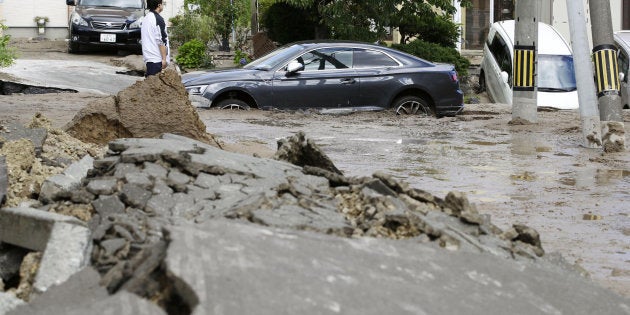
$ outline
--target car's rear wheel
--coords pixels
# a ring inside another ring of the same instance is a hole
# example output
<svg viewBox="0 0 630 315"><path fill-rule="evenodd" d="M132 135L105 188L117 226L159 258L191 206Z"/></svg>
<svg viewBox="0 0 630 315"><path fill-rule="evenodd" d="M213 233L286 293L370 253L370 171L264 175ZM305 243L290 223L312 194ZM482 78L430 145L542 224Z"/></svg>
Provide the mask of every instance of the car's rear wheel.
<svg viewBox="0 0 630 315"><path fill-rule="evenodd" d="M392 107L397 115L416 115L433 116L433 111L428 102L424 99L420 97L416 96L404 96L399 98L394 102Z"/></svg>
<svg viewBox="0 0 630 315"><path fill-rule="evenodd" d="M245 102L241 100L229 98L230 99L225 99L217 103L216 107L221 109L240 110L249 110L250 106Z"/></svg>

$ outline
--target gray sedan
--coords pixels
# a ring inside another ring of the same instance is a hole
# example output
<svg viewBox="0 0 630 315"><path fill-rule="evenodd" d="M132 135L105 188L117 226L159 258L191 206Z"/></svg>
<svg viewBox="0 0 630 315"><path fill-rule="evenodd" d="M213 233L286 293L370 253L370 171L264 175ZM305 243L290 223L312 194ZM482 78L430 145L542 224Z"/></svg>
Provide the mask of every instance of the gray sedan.
<svg viewBox="0 0 630 315"><path fill-rule="evenodd" d="M321 42L311 41L294 43L281 47L241 68L185 74L182 78L183 84L190 95L202 96L210 101L210 106L221 108L259 109L349 108L356 110L392 109L399 114L421 114L441 116L454 116L463 110L463 96L454 66L446 64L435 64L403 52L378 45L354 42Z"/></svg>

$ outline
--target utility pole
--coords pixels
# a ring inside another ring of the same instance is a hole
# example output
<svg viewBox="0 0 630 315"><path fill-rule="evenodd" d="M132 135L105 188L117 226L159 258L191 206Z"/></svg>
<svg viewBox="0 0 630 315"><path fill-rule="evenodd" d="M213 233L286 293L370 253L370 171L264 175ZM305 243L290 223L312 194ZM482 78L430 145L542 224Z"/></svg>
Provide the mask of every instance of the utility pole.
<svg viewBox="0 0 630 315"><path fill-rule="evenodd" d="M589 4L592 27L593 51L593 58L595 65L595 78L598 96L600 117L602 125L602 143L605 152L619 152L625 150L625 133L622 115L619 76L619 72L617 62L617 51L614 45L610 4L610 0L590 0Z"/></svg>
<svg viewBox="0 0 630 315"><path fill-rule="evenodd" d="M515 15L515 35L513 69L513 92L512 120L527 123L537 123L537 84L536 80L537 66L538 23L537 15L538 11L537 5L539 1L535 0L521 0L516 2Z"/></svg>
<svg viewBox="0 0 630 315"><path fill-rule="evenodd" d="M599 113L594 80L589 51L589 46L587 34L586 17L583 3L580 1L566 1L568 15L573 54L581 121L584 146L588 148L601 148L601 130Z"/></svg>

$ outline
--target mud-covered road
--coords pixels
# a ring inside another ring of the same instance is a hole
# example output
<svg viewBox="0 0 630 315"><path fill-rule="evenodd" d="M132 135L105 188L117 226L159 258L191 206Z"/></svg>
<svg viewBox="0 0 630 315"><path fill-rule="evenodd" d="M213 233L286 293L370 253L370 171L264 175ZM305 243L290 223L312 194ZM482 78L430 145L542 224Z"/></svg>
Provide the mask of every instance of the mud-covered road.
<svg viewBox="0 0 630 315"><path fill-rule="evenodd" d="M494 223L503 229L514 223L523 223L539 230L546 253L559 252L570 262L576 262L589 272L595 281L625 296L630 296L630 151L603 155L601 150L582 148L579 111L544 111L538 113L539 122L534 125L510 125L510 108L504 105L485 103L467 106L463 114L455 118L401 117L388 112L356 113L348 115L326 115L310 112L228 111L198 109L209 133L217 135L227 146L238 144L240 152L268 156L276 149L276 140L303 131L320 146L347 176L370 175L377 170L383 170L409 182L414 186L440 196L452 190L465 192L481 213L491 215ZM81 107L103 95L85 93L65 94L56 94L0 96L0 119L27 122L36 112L40 112L53 121L54 126L63 127ZM59 47L53 45L49 54L55 58L65 58ZM630 111L626 110L624 116L626 130L630 130ZM94 61L107 62L103 55L95 55ZM78 58L90 59L92 55L82 55ZM25 58L36 58L27 52Z"/></svg>

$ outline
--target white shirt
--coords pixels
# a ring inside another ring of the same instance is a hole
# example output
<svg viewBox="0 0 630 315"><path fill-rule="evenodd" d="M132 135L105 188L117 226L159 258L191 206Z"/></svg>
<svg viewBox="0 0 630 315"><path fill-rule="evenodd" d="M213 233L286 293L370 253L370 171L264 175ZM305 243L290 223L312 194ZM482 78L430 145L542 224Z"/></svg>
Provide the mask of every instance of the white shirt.
<svg viewBox="0 0 630 315"><path fill-rule="evenodd" d="M169 63L170 59L170 55L169 42L167 32L167 28L163 18L157 13L153 11L148 12L143 21L141 29L141 42L144 62L161 63L162 59L159 46L166 46L167 50L167 55L166 62Z"/></svg>

